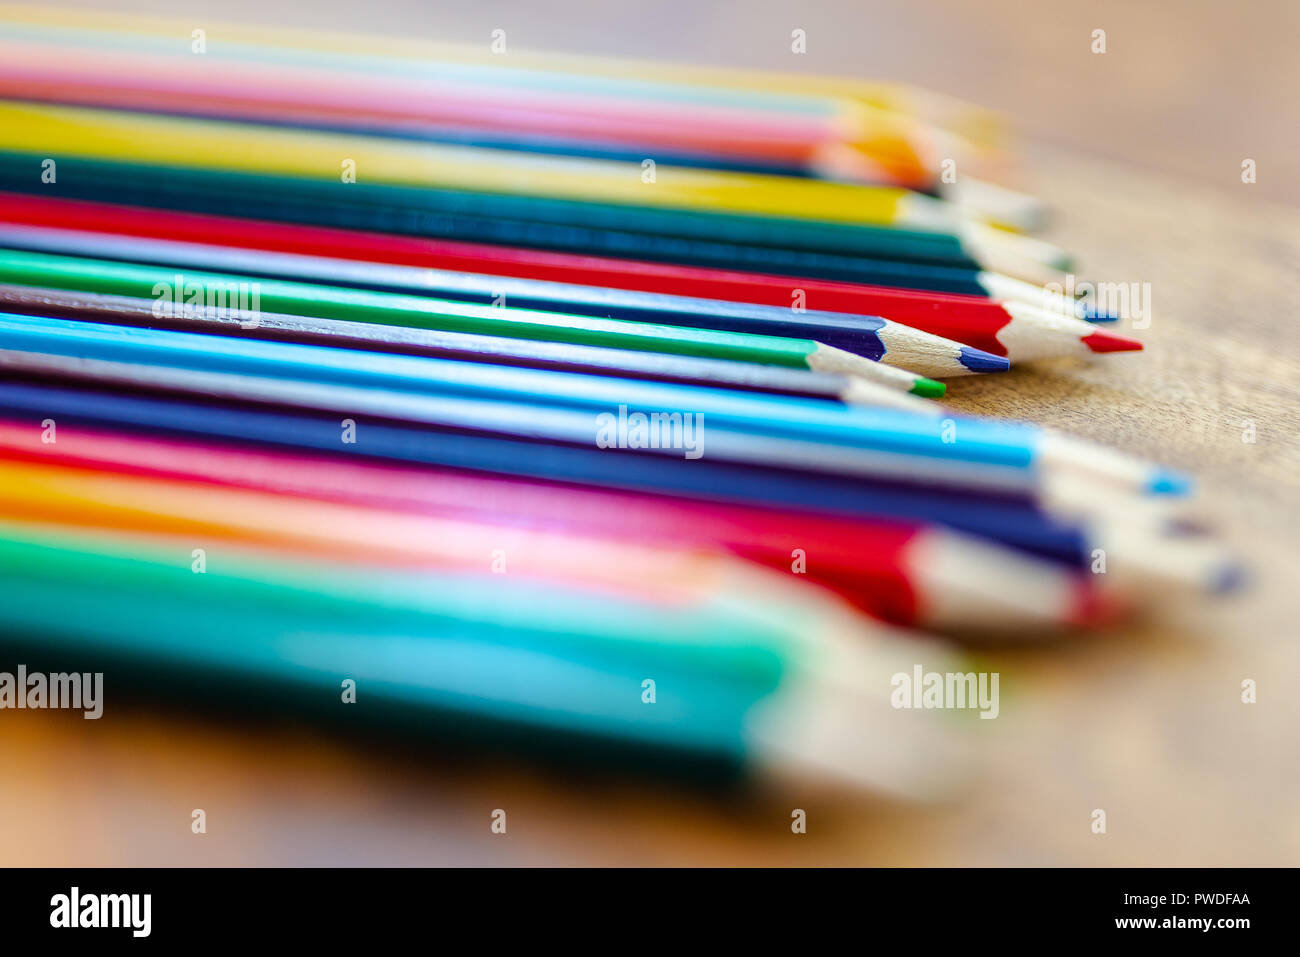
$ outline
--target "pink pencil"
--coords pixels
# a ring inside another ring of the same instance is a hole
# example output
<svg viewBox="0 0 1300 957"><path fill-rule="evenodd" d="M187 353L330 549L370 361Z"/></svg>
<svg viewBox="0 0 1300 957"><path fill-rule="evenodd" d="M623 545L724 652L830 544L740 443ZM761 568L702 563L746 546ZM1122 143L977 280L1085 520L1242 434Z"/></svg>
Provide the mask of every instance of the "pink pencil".
<svg viewBox="0 0 1300 957"><path fill-rule="evenodd" d="M1092 623L1115 613L1087 578L944 530L902 523L836 519L766 508L706 504L644 494L582 490L550 483L478 476L449 470L419 469L340 461L336 459L124 435L60 424L57 443L42 444L40 428L0 419L0 458L85 466L125 473L234 486L409 514L500 525L506 535L513 529L547 530L677 549L717 548L829 587L878 617L898 623L942 629L964 628L1021 629ZM977 563L982 572L967 581L962 569Z"/></svg>
<svg viewBox="0 0 1300 957"><path fill-rule="evenodd" d="M423 132L467 130L616 145L739 160L756 158L775 165L815 168L838 165L842 175L918 188L928 187L931 177L909 144L892 126L878 131L851 129L844 116L833 113L807 113L733 105L727 107L643 98L630 105L623 97L504 84L324 70L304 66L215 60L200 69L177 69L176 58L142 51L78 50L75 59L36 45L0 40L0 96L159 112L177 112L270 122Z"/></svg>

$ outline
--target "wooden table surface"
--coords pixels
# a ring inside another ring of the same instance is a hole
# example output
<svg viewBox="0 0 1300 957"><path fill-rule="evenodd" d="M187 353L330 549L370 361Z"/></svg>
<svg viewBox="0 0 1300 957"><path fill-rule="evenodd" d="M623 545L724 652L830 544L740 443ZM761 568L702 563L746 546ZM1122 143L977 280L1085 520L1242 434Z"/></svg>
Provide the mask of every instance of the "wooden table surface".
<svg viewBox="0 0 1300 957"><path fill-rule="evenodd" d="M1051 235L1077 253L1086 279L1150 284L1153 307L1146 352L1085 364L1067 361L951 385L951 405L959 410L1045 422L1180 466L1201 479L1205 503L1226 536L1248 556L1254 585L1238 599L1177 606L1113 633L1028 649L987 651L980 667L1001 672L1002 709L997 721L978 722L983 769L965 793L938 807L912 807L884 802L808 806L808 834L790 834L790 803L768 796L712 800L643 782L574 779L537 770L378 750L296 726L235 725L110 703L115 719L89 722L68 714L11 711L0 715L0 864L873 864L1300 865L1300 657L1296 571L1300 477L1300 353L1295 346L1295 304L1300 301L1300 214L1265 202L1247 186L1201 185L1142 165L1084 155L1045 135L1025 145L1034 188L1059 212ZM492 809L508 810L508 834L489 833ZM207 811L208 834L189 832L193 808ZM1257 681L1258 703L1241 703L1241 681ZM1092 834L1091 811L1107 811L1108 833ZM1242 441L1250 422L1257 441Z"/></svg>

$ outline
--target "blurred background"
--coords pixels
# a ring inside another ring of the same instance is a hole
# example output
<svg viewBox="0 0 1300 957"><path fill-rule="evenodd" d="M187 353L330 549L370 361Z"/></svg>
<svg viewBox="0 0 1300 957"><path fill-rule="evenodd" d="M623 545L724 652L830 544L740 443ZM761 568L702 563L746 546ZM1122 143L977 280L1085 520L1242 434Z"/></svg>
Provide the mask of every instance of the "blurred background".
<svg viewBox="0 0 1300 957"><path fill-rule="evenodd" d="M1227 605L1186 608L1180 618L1141 622L1102 639L983 652L979 668L1002 673L1002 715L985 726L984 769L966 792L937 808L870 803L809 808L808 834L790 834L790 805L771 795L703 796L636 782L587 779L442 755L388 751L293 724L215 720L110 701L116 719L87 723L74 713L6 712L0 719L0 863L15 865L452 864L1279 865L1300 863L1297 607L1294 590L1300 460L1294 309L1300 297L1300 248L1299 4L1267 0L1236 9L1209 2L812 2L665 0L655 3L374 0L367 3L87 1L74 6L212 19L488 43L492 30L505 29L508 46L903 80L1004 112L1024 155L1024 184L1056 209L1052 238L1075 251L1090 277L1152 283L1155 317L1139 362L1058 371L1007 381L954 383L954 407L1045 422L1166 460L1199 476L1240 546L1251 553L1256 582L1248 595ZM1242 705L1239 685L1248 677L1260 685L1258 704ZM494 808L510 811L508 835L488 830ZM190 834L192 808L206 809L208 834ZM807 54L790 53L790 31L807 31ZM1108 834L1091 833L1090 814L1107 810ZM1240 182L1245 158L1257 161L1258 183ZM1258 445L1240 442L1246 419L1258 425ZM1106 30L1106 54L1090 52L1095 29Z"/></svg>

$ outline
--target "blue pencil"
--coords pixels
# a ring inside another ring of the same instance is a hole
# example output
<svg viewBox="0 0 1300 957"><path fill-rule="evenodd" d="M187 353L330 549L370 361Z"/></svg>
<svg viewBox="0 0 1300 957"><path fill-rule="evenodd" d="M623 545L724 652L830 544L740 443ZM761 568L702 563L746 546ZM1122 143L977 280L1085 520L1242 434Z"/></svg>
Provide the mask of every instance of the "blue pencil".
<svg viewBox="0 0 1300 957"><path fill-rule="evenodd" d="M527 404L536 419L544 408L571 409L586 414L572 428L577 441L593 441L592 415L612 414L675 415L685 421L708 421L711 455L727 454L731 433L772 437L808 468L881 476L906 475L915 482L946 482L973 487L1036 488L1062 474L1086 473L1143 491L1181 490L1180 478L1147 463L1106 455L1025 425L970 419L941 420L893 410L849 407L814 399L743 393L727 390L411 356L395 356L364 351L18 315L0 315L0 348L8 351L181 368L192 370ZM753 442L735 455L762 459Z"/></svg>
<svg viewBox="0 0 1300 957"><path fill-rule="evenodd" d="M376 416L354 422L356 442L345 442L341 414L217 402L59 386L12 378L0 383L0 411L10 417L32 416L35 436L44 418L130 429L290 447L590 485L723 501L775 504L804 511L933 522L1079 567L1091 560L1091 542L1083 525L1050 515L1027 490L972 495L970 491L929 488L713 460L709 455L690 461L679 452L599 448L589 440L582 444L537 440L525 426L517 426L514 435L400 422Z"/></svg>
<svg viewBox="0 0 1300 957"><path fill-rule="evenodd" d="M557 282L474 274L193 243L173 242L63 230L0 226L0 247L81 256L125 262L187 267L234 274L313 282L386 292L425 293L445 300L780 337L809 339L879 362L937 378L1005 371L1011 366L1007 358L879 317L642 292Z"/></svg>

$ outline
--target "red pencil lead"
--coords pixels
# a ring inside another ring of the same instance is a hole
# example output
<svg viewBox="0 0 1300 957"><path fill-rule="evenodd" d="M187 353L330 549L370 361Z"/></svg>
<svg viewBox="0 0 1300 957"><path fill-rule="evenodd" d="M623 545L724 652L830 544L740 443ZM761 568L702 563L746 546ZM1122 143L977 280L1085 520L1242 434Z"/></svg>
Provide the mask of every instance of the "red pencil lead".
<svg viewBox="0 0 1300 957"><path fill-rule="evenodd" d="M1141 351L1144 347L1142 342L1134 338L1102 331L1098 331L1084 337L1082 341L1094 352L1101 353L1131 351Z"/></svg>

